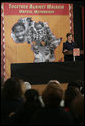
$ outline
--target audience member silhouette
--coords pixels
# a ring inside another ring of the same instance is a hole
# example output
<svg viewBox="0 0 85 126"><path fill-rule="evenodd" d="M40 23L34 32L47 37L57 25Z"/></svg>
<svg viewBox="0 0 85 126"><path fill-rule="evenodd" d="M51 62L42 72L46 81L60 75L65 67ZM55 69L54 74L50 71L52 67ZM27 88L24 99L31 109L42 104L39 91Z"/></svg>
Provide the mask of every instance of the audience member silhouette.
<svg viewBox="0 0 85 126"><path fill-rule="evenodd" d="M10 78L6 80L3 86L3 89L1 95L1 101L2 99L1 106L1 111L2 119L1 117L2 123L3 124L9 124L10 120L9 122L10 113L11 114L17 113L16 112L22 105L24 101L23 97L21 96L23 96L23 92L22 88L21 84L22 85L20 80L16 78Z"/></svg>
<svg viewBox="0 0 85 126"><path fill-rule="evenodd" d="M69 82L68 87L71 86L78 89L81 93L83 96L84 92L84 81L78 80L74 81Z"/></svg>
<svg viewBox="0 0 85 126"><path fill-rule="evenodd" d="M73 116L76 123L77 124L84 125L84 96L76 96L76 98L72 101L71 105L70 110L72 114L72 116Z"/></svg>
<svg viewBox="0 0 85 126"><path fill-rule="evenodd" d="M78 83L74 82L70 82L68 85L67 89L65 91L65 96L64 100L65 106L66 111L69 111L72 101L74 100L76 96L80 96L81 94L79 86L80 87L79 85L75 85Z"/></svg>
<svg viewBox="0 0 85 126"><path fill-rule="evenodd" d="M25 102L23 106L16 114L14 118L14 122L13 123L22 125L25 124L29 124L32 116L36 110L41 109L42 106L40 101L39 98L39 94L37 90L33 89L30 89L26 91L25 94Z"/></svg>

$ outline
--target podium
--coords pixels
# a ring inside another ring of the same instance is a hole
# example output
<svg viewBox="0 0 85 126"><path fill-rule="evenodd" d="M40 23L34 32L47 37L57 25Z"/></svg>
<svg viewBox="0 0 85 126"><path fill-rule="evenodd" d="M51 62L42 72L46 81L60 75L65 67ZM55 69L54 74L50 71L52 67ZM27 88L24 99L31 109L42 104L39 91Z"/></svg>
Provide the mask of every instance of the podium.
<svg viewBox="0 0 85 126"><path fill-rule="evenodd" d="M74 61L75 62L77 60L83 60L84 58L84 50L79 50L79 52L78 52L71 50L69 51L63 52L64 56L64 60L67 61ZM78 53L80 54L77 54Z"/></svg>

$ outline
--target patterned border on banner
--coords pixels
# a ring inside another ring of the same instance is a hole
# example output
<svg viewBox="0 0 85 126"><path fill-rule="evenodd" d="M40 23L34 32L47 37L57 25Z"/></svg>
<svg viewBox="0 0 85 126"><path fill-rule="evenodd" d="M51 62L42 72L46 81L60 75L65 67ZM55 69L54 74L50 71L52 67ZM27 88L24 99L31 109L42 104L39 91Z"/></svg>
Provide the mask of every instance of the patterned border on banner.
<svg viewBox="0 0 85 126"><path fill-rule="evenodd" d="M73 35L73 41L74 39L74 35L73 22L73 5L71 4L69 4L69 11L70 23L70 31Z"/></svg>
<svg viewBox="0 0 85 126"><path fill-rule="evenodd" d="M4 79L6 78L5 67L5 40L4 27L4 4L2 2L1 7L1 76L5 78Z"/></svg>

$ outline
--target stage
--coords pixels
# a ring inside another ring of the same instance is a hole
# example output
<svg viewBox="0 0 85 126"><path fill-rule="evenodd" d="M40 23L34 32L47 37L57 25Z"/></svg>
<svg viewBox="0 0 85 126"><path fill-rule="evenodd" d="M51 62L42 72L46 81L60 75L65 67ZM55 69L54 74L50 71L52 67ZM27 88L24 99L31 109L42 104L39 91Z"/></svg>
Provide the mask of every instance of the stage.
<svg viewBox="0 0 85 126"><path fill-rule="evenodd" d="M69 81L82 80L83 82L84 78L84 61L78 61L76 62L64 62L48 63L49 62L41 63L21 63L11 64L11 77L17 77L24 80L24 81L28 81L29 82L33 85L35 85L48 84L46 83L50 80L57 80L61 82L59 83L68 83Z"/></svg>

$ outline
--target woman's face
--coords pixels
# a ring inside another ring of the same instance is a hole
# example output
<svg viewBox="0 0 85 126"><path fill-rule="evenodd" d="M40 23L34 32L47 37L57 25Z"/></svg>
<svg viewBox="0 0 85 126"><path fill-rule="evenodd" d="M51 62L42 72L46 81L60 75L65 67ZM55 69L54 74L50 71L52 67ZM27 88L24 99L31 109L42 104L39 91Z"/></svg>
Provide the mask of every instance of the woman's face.
<svg viewBox="0 0 85 126"><path fill-rule="evenodd" d="M25 39L25 30L23 26L20 25L16 27L15 30L15 34L16 38L20 41L24 41Z"/></svg>
<svg viewBox="0 0 85 126"><path fill-rule="evenodd" d="M72 35L71 35L69 36L68 36L67 40L69 41L67 42L72 42Z"/></svg>

